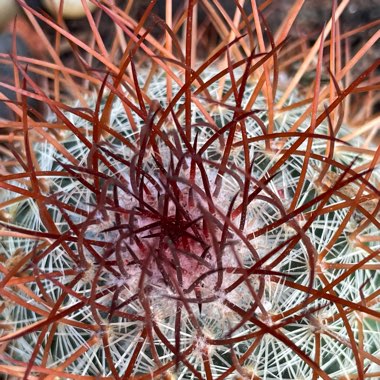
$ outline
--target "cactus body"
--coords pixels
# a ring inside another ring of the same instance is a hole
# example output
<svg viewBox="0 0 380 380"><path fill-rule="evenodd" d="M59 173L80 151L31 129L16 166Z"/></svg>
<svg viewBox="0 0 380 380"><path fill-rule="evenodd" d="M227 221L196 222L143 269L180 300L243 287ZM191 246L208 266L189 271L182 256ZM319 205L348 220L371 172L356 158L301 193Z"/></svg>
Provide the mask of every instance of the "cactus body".
<svg viewBox="0 0 380 380"><path fill-rule="evenodd" d="M23 153L11 150L18 163L2 181L0 197L2 236L0 247L0 348L0 371L23 378L124 379L331 379L362 378L379 373L380 336L378 291L379 209L377 154L371 147L358 157L357 153L365 142L359 137L345 141L352 131L336 116L333 100L323 108L319 103L320 66L315 79L315 99L304 103L298 90L292 90L280 108L275 107L285 96L276 71L270 71L277 55L274 45L269 53L242 55L238 39L223 46L217 58L191 63L189 50L183 61L154 55L147 47L153 41L145 35L149 44L140 43L150 62L124 52L118 72L108 60L109 75L99 70L85 72L95 85L78 100L56 101L36 90L51 112L41 126L26 118L24 91L21 95ZM112 6L97 4L115 23L120 21ZM276 86L264 86L260 76ZM94 55L101 62L105 54ZM339 102L343 92L336 90Z"/></svg>

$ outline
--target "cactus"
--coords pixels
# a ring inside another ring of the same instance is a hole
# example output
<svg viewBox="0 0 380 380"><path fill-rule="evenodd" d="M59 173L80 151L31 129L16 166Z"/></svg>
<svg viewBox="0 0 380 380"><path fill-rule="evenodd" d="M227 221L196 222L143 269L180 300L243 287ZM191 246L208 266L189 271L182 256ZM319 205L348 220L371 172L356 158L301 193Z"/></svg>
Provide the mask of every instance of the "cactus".
<svg viewBox="0 0 380 380"><path fill-rule="evenodd" d="M36 379L70 378L75 379L361 379L379 376L380 333L378 291L379 226L378 153L366 139L341 121L344 101L376 68L375 63L353 82L344 84L341 71L330 56L330 85L323 86L323 41L328 32L326 27L315 45L316 67L309 89L313 99L303 99L304 87L296 87L279 64L292 12L275 40L271 33L256 26L255 34L244 9L237 7L235 18L228 19L232 31L219 37L223 42L205 58L197 58L194 49L197 33L191 20L197 8L191 0L185 10L184 41L167 31L165 46L110 2L93 2L125 34L119 39L121 56L102 50L101 37L91 25L99 50L83 43L79 39L20 1L31 20L38 17L99 61L104 69L92 69L82 57L82 69L65 69L58 57L53 67L41 60L34 65L51 70L47 76L56 90L66 82L58 98L33 82L20 57L12 62L35 92L15 89L21 96L17 143L6 152L18 163L1 178L0 209L1 213L0 312L0 372L17 378ZM29 96L45 102L49 111L43 121L27 116L26 100ZM340 38L335 15L342 7L334 7L330 45L335 49ZM183 42L183 58L175 58ZM252 2L253 19L260 14ZM251 43L257 37L259 52ZM129 41L122 51L123 37ZM168 15L167 24L175 30ZM151 13L149 6L142 19Z"/></svg>

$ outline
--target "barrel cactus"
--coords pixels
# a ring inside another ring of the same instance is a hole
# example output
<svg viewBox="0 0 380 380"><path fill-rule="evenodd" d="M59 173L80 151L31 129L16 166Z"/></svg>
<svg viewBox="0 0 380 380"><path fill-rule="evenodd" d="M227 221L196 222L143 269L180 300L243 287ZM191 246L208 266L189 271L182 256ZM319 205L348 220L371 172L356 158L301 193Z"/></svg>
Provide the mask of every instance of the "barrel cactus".
<svg viewBox="0 0 380 380"><path fill-rule="evenodd" d="M104 50L94 25L90 23L98 47L88 46L60 26L20 1L31 19L40 18L75 45L99 60L95 69L82 57L82 69L65 69L57 56L54 64L38 61L27 70L21 57L12 61L33 91L14 90L22 96L16 143L8 147L15 163L1 179L0 310L0 372L16 378L33 379L358 379L380 376L379 282L379 174L376 166L379 154L365 138L341 121L344 101L375 70L375 64L341 88L341 71L330 63L330 84L323 85L323 42L329 31L326 26L315 46L316 68L309 89L312 99L303 100L306 89L294 86L288 72L278 70L287 28L297 7L292 8L285 28L279 30L277 41L263 25L255 31L244 8L237 5L234 19L224 15L232 31L218 37L223 41L205 58L194 53L197 35L194 27L195 3L191 1L183 13L183 42L167 14L166 43L160 47L160 40L109 1L93 2L118 28L118 43L112 53ZM36 98L46 103L48 111L43 121L27 114L26 97ZM30 80L28 70L47 69L54 91L50 93ZM335 15L342 10L334 8L330 45L338 45ZM252 16L256 23L259 12L252 1ZM142 20L152 11L148 6ZM252 45L257 37L258 51Z"/></svg>

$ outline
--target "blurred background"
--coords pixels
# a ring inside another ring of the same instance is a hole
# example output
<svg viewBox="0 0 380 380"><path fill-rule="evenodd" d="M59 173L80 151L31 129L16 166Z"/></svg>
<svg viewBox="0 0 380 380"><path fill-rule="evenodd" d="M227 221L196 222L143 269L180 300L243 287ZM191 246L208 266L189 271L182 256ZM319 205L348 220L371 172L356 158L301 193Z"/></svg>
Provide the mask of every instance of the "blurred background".
<svg viewBox="0 0 380 380"><path fill-rule="evenodd" d="M0 25L0 54L12 54L14 41L12 37L14 31L18 55L43 59L49 57L48 47L46 41L42 41L35 28L20 7L17 0L1 0ZM344 40L342 46L345 58L352 57L379 28L380 20L380 0L351 0L340 18L341 35L352 30ZM306 0L291 31L288 43L297 41L298 50L290 50L290 55L308 48L315 42L324 25L331 18L332 0ZM209 18L206 4L216 10L218 2L232 19L237 8L235 0L198 0L198 9L197 24L202 36L198 42L199 52L207 52L218 43L218 34ZM81 0L65 0L64 20L58 22L79 39L88 43L93 40L93 34L83 10ZM274 34L296 0L256 0L263 17L269 25L269 29ZM109 22L106 16L96 9L93 15L106 48L110 49L115 39L115 25ZM114 0L113 2L135 19L140 19L151 0ZM53 11L60 5L60 0L22 0L33 9L40 12L49 18L57 20L57 12ZM354 67L351 73L352 78L356 77L380 56L380 43L376 43ZM73 54L73 48L67 40L61 38L57 51L66 66L76 68L80 65L77 55ZM151 15L145 24L156 38L163 41L165 33L163 27L158 18ZM0 82L13 81L13 68L9 65L0 62ZM53 47L56 42L56 32L43 22L38 21L42 32ZM182 14L186 3L181 0L173 0L173 22ZM165 19L165 0L157 0L152 13L161 19ZM0 101L0 118L7 119L12 117L8 108ZM289 76L299 68L301 59L295 60L286 70ZM251 0L239 0L248 16L251 9ZM1 89L8 98L14 100L15 94L6 89ZM373 111L380 112L380 107L377 102ZM97 61L92 60L92 67L97 69Z"/></svg>

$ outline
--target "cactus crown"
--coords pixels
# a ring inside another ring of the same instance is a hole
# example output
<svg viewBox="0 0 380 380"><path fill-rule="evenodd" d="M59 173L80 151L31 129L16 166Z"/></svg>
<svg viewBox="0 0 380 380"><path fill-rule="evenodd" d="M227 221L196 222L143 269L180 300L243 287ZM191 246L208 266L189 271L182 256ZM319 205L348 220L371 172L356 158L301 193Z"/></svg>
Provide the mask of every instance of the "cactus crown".
<svg viewBox="0 0 380 380"><path fill-rule="evenodd" d="M113 61L103 60L97 51L83 46L105 65L109 73L96 70L84 76L93 83L81 100L56 102L36 86L35 93L49 105L50 113L45 121L28 120L23 102L22 134L23 152L11 151L20 166L2 179L1 209L8 218L0 247L2 256L0 267L2 336L0 342L5 347L0 362L6 373L26 378L93 378L140 379L161 378L202 379L331 379L377 373L379 362L378 288L380 281L377 271L378 247L378 174L374 168L378 156L370 149L358 157L364 138L347 139L351 132L334 111L344 99L332 73L333 96L325 107L320 107L323 44L320 45L312 103L302 102L300 92L280 84L277 62L281 46L268 31L269 52L262 50L263 35L257 30L260 54L249 46L252 30L249 23L202 62L193 60L191 48L195 33L191 27L194 4L191 0L186 11L186 55L176 61L167 49L165 57L153 53L152 46L159 50L156 40L109 2L96 4L131 40L115 69ZM349 87L350 91L371 73L371 67ZM46 19L25 5L29 15ZM28 72L16 61L27 81ZM67 38L84 48L70 33ZM246 23L244 9L238 11ZM171 32L171 44L178 41Z"/></svg>

